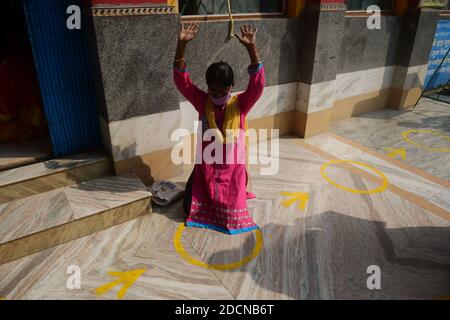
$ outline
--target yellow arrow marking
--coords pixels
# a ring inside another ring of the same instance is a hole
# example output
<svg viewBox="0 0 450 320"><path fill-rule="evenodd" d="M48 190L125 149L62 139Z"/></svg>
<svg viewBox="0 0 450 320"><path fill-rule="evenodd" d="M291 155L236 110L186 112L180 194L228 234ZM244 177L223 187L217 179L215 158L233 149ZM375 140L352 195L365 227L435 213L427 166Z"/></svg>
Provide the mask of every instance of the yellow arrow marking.
<svg viewBox="0 0 450 320"><path fill-rule="evenodd" d="M309 199L309 194L305 192L281 192L281 194L292 198L283 201L282 204L284 207L288 207L292 205L294 203L298 201L299 201L298 209L304 210L306 206L306 204Z"/></svg>
<svg viewBox="0 0 450 320"><path fill-rule="evenodd" d="M394 158L398 155L404 160L406 160L406 150L403 148L385 148L386 151L388 151L388 153L387 155L392 158Z"/></svg>
<svg viewBox="0 0 450 320"><path fill-rule="evenodd" d="M124 284L122 288L118 291L117 296L120 300L124 297L127 291L134 283L146 270L144 269L139 269L135 270L121 272L108 272L108 274L114 277L118 277L118 279L112 282L105 285L99 287L95 289L95 293L98 295L104 294L116 286L122 284Z"/></svg>

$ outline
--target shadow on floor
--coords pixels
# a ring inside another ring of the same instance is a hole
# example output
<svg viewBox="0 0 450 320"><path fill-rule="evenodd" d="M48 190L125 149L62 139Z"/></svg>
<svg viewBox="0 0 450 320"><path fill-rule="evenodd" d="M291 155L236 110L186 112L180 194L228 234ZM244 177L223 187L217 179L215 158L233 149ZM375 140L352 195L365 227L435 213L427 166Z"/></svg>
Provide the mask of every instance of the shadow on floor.
<svg viewBox="0 0 450 320"><path fill-rule="evenodd" d="M162 206L152 203L152 212L157 214L161 214L164 215L171 220L176 223L184 223L186 219L183 212L183 200L181 199L179 200L174 202L166 206ZM184 187L186 185L185 184L177 182L177 184L179 184Z"/></svg>
<svg viewBox="0 0 450 320"><path fill-rule="evenodd" d="M396 125L410 129L432 129L441 131L450 132L449 117L450 119L450 105L446 105L444 108L448 108L448 111L442 110L442 106L439 106L439 110L436 110L429 106L426 111L420 104L418 108L410 110L399 110L383 109L355 116L353 118L391 120L396 121ZM402 119L402 115L411 114L411 119ZM435 104L436 102L430 99L428 103Z"/></svg>
<svg viewBox="0 0 450 320"><path fill-rule="evenodd" d="M409 298L413 299L430 298L450 294L450 227L386 228L385 223L360 219L330 211L296 220L295 225L289 226L270 224L263 227L265 246L264 250L256 260L238 269L226 272L247 272L260 287L270 291L280 293L292 299L386 299ZM241 247L233 250L218 251L208 259L208 263L213 264L240 260L246 252L251 252L255 243L254 236L248 236ZM368 290L366 284L368 275L366 270L371 264L381 267L381 290ZM226 275L222 280L225 285L233 283L239 286L240 282ZM233 293L241 288L227 288Z"/></svg>
<svg viewBox="0 0 450 320"><path fill-rule="evenodd" d="M19 142L0 143L0 171L6 170L30 164L50 159L52 155L52 148L49 136L41 139Z"/></svg>
<svg viewBox="0 0 450 320"><path fill-rule="evenodd" d="M99 176L99 177L93 180L83 181L86 179L80 179L79 173L74 174L70 171L67 171L67 178L75 182L84 182L71 187L83 190L100 192L104 191L108 193L128 193L134 191L139 191L146 190L146 188L143 184L149 183L143 177L151 177L151 169L149 165L144 164L140 157L132 157L131 155L136 154L137 147L135 142L134 142L124 148L113 146L114 154L120 154L126 157L130 157L133 164L129 166L128 170L124 170L119 175L120 179L111 180L111 176L114 176L114 165L110 158L108 166L103 166L102 168L103 172ZM73 166L73 162L62 166L68 167ZM111 185L111 181L116 181L116 184ZM48 165L54 165L51 161ZM77 157L80 155L76 155L73 157Z"/></svg>
<svg viewBox="0 0 450 320"><path fill-rule="evenodd" d="M432 129L441 131L450 132L449 120L450 118L450 108L449 110L449 114L444 116L424 117L420 118L418 122L406 121L402 121L398 122L398 125L404 127L414 129Z"/></svg>

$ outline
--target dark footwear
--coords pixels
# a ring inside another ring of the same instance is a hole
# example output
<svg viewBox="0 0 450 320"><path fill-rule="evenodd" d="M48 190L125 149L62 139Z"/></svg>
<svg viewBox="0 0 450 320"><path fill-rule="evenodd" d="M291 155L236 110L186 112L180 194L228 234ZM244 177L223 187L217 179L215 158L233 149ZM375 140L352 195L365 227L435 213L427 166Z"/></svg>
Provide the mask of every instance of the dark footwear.
<svg viewBox="0 0 450 320"><path fill-rule="evenodd" d="M440 92L439 90L439 95L443 95L450 96L450 89L446 88L443 88L443 90L442 88Z"/></svg>

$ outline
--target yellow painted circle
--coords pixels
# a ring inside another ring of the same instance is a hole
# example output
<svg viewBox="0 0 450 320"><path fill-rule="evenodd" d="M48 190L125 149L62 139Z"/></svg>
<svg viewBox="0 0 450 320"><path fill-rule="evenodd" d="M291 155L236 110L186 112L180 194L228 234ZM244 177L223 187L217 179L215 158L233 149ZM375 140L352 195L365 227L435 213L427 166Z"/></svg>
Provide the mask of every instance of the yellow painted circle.
<svg viewBox="0 0 450 320"><path fill-rule="evenodd" d="M320 171L323 178L336 187L352 193L361 194L369 194L378 193L384 191L388 186L388 180L386 176L379 170L365 163L360 162L351 160L333 160L326 163L321 167ZM339 184L327 176L325 172L328 167L333 164L337 164L339 163L349 163L354 164L365 167L373 171L379 175L383 179L382 185L374 189L368 190L362 190L349 188Z"/></svg>
<svg viewBox="0 0 450 320"><path fill-rule="evenodd" d="M414 133L426 133L430 134L434 136L442 137L447 140L450 141L450 137L441 132L431 130L419 129L411 129L402 133L402 135L403 139L412 144L416 146L430 151L439 152L450 152L450 148L433 148L414 141L409 138L409 134Z"/></svg>
<svg viewBox="0 0 450 320"><path fill-rule="evenodd" d="M182 223L177 230L174 238L174 242L175 250L179 253L182 258L191 264L203 268L221 270L229 270L236 269L246 264L258 256L263 246L263 238L261 230L257 229L255 233L256 237L256 243L250 255L246 257L239 261L231 263L225 264L208 264L202 261L197 260L192 257L187 253L182 245L181 239L183 231L185 227Z"/></svg>

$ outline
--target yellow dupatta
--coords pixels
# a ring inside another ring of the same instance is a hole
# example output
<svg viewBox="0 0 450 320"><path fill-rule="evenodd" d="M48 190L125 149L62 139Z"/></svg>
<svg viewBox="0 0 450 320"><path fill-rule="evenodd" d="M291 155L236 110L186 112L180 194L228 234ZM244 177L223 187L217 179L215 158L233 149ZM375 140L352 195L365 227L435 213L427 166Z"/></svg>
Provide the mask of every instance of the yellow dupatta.
<svg viewBox="0 0 450 320"><path fill-rule="evenodd" d="M226 137L224 139L222 132L218 128L215 119L214 107L212 102L210 98L208 97L205 108L205 116L208 123L208 127L217 131L216 135L222 144L229 143L236 143L239 136L240 130L240 112L238 100L236 96L232 96L227 103L225 107L225 115L223 123L222 130L226 133ZM247 173L249 170L249 163L248 165L249 153L248 147L249 145L249 139L248 135L245 135L245 151L246 165ZM244 126L244 133L246 133L248 129L248 122L245 117ZM249 175L248 177L248 187L250 191L252 188L252 183Z"/></svg>
<svg viewBox="0 0 450 320"><path fill-rule="evenodd" d="M222 144L231 143L235 143L239 137L240 121L240 113L238 100L236 96L232 96L227 103L225 107L225 114L222 129L226 136L224 138L222 131L218 129L217 124L215 118L214 107L212 102L210 98L208 98L206 103L205 112L206 119L208 123L209 128L216 130L216 135Z"/></svg>

